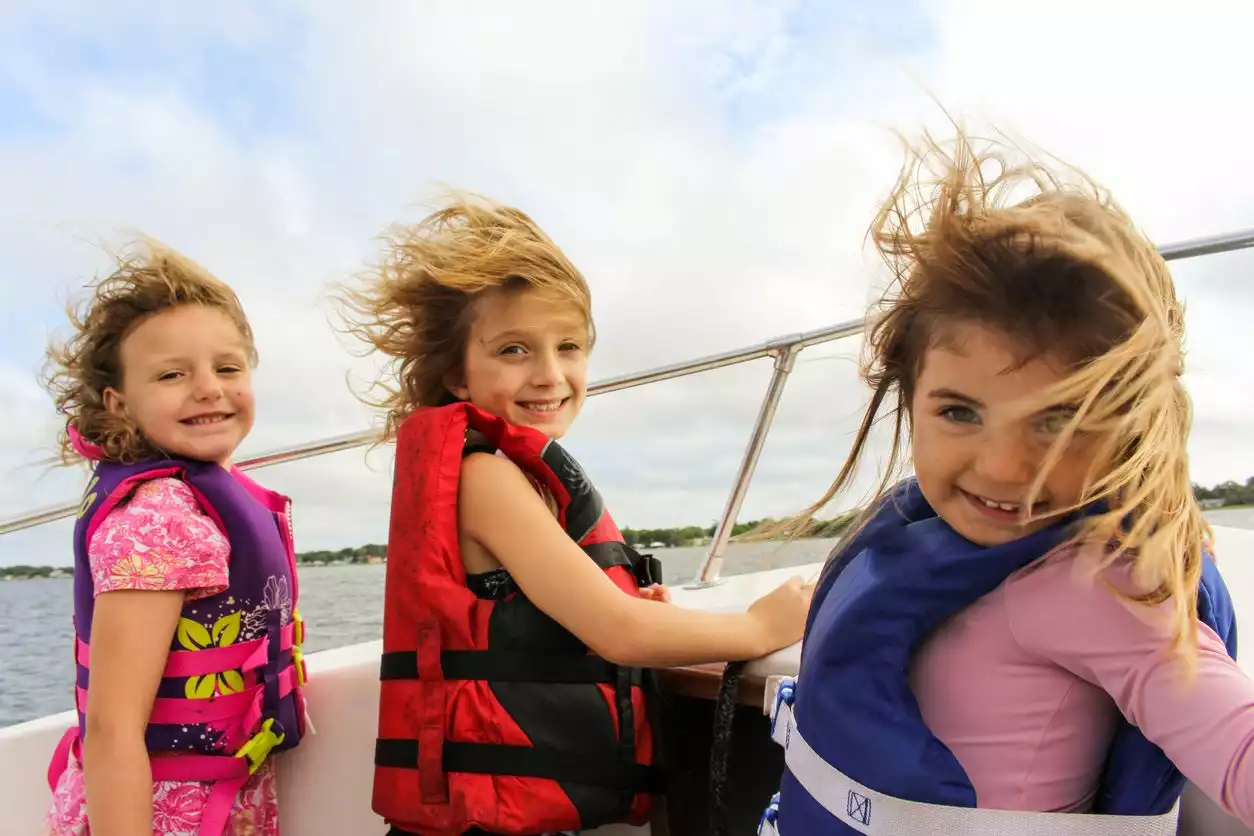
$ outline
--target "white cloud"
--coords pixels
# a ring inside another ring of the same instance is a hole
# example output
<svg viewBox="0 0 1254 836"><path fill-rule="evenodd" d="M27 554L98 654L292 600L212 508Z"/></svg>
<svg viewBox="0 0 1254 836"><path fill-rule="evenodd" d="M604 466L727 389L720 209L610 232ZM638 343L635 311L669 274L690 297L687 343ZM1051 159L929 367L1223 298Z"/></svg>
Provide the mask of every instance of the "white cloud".
<svg viewBox="0 0 1254 836"><path fill-rule="evenodd" d="M359 4L351 15L330 2L256 13L246 5L148 21L165 39L157 62L167 73L66 75L35 46L0 61L0 80L46 96L59 129L23 139L0 130L0 262L5 290L18 304L0 320L15 338L0 341L0 395L19 406L0 429L1 515L75 494L77 476L12 470L56 424L32 382L45 334L60 325L57 306L67 290L107 264L87 242L131 226L152 233L200 260L238 289L255 323L262 359L257 380L262 413L248 452L357 429L369 416L344 387L345 372L365 373L372 364L349 357L328 327L319 293L372 257L372 237L393 221L414 218L437 182L469 187L518 204L536 217L586 272L593 285L601 337L593 370L603 377L849 319L863 312L877 267L862 247L866 224L897 170L897 145L886 129L939 123L939 113L904 67L958 113L989 118L1092 172L1162 242L1254 224L1254 174L1238 163L1251 118L1241 106L1254 58L1239 40L1254 12L1246 3L1193 4L1178 18L1130 4L1057 4L1018 20L1005 4L952 0L872 14L823 4L497 4L414 4L396 1ZM710 522L722 508L769 373L768 361L594 399L569 439L625 526ZM1254 299L1242 282L1254 258L1228 255L1176 269L1191 306L1190 378L1200 407L1193 452L1197 479L1209 483L1254 472L1254 447L1244 426L1254 381L1240 344ZM864 404L849 344L809 350L793 376L741 517L793 511L821 492L840 464ZM302 548L338 547L386 537L390 457L357 451L261 472L264 481L295 496ZM251 57L264 56L273 120L249 122L246 92L204 88L205 39L224 37ZM148 13L119 3L84 23L79 5L57 12L76 37L104 43ZM0 540L0 561L54 562L67 551L64 526Z"/></svg>

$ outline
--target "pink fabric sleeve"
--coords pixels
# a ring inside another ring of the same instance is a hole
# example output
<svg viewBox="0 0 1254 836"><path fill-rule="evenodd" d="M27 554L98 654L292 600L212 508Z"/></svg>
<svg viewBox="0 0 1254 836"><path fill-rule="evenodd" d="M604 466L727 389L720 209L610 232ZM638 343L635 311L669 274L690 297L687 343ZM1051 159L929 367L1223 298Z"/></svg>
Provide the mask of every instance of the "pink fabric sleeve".
<svg viewBox="0 0 1254 836"><path fill-rule="evenodd" d="M176 478L162 478L144 482L127 502L113 509L94 532L88 551L95 594L122 589L161 591L186 590L189 600L219 593L227 587L230 548L227 539L200 507L190 487Z"/></svg>
<svg viewBox="0 0 1254 836"><path fill-rule="evenodd" d="M1055 560L1016 578L1007 590L1007 608L1014 637L1024 649L1063 668L1109 693L1125 718L1162 749L1187 778L1229 813L1254 828L1254 682L1231 660L1217 634L1200 624L1195 680L1189 682L1179 655L1166 652L1170 646L1169 605L1150 607L1123 601L1099 578L1091 582L1079 574L1074 560ZM1115 566L1106 571L1105 578L1123 590L1133 589L1128 569Z"/></svg>

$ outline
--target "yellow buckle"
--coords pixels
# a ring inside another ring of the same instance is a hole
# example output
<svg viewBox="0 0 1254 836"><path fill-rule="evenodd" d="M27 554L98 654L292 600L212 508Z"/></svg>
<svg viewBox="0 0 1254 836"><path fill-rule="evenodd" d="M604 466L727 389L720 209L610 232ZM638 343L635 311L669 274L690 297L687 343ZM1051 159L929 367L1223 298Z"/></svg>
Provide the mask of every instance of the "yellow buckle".
<svg viewBox="0 0 1254 836"><path fill-rule="evenodd" d="M235 757L239 758L244 757L249 760L249 775L253 774L265 760L273 748L282 743L285 738L285 733L277 735L273 733L272 729L274 718L268 718L263 723L260 731L255 734L240 748Z"/></svg>
<svg viewBox="0 0 1254 836"><path fill-rule="evenodd" d="M299 647L294 645L292 649L292 663L296 672L296 684L300 687L304 687L307 680L304 660L302 652Z"/></svg>
<svg viewBox="0 0 1254 836"><path fill-rule="evenodd" d="M295 665L297 685L303 687L307 680L301 645L305 637L304 623L297 609L293 609L292 617L293 621L293 644L291 650L292 665Z"/></svg>
<svg viewBox="0 0 1254 836"><path fill-rule="evenodd" d="M293 627L293 646L300 645L305 641L305 629L303 620L298 609L293 609L292 615Z"/></svg>

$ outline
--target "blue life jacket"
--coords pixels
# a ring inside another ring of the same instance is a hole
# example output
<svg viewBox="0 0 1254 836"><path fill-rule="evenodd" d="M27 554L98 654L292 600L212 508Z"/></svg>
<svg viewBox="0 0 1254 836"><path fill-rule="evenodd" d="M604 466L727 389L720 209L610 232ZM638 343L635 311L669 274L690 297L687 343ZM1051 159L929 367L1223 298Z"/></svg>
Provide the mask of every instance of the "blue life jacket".
<svg viewBox="0 0 1254 836"><path fill-rule="evenodd" d="M958 807L976 807L976 792L956 756L927 728L906 677L910 660L927 636L949 617L995 589L1015 571L1030 564L1066 538L1080 514L1012 542L992 547L976 546L949 527L926 502L914 479L900 483L859 533L833 557L816 589L807 624L792 708L797 729L804 730L807 743L821 759L871 790L904 800ZM1165 754L1130 724L1121 719L1111 745L1092 813L1151 816L1171 811L1186 781ZM842 834L859 832L822 807L786 768L776 806L767 813L781 834ZM1232 599L1208 554L1199 587L1198 617L1219 634L1232 658L1236 658L1236 627Z"/></svg>

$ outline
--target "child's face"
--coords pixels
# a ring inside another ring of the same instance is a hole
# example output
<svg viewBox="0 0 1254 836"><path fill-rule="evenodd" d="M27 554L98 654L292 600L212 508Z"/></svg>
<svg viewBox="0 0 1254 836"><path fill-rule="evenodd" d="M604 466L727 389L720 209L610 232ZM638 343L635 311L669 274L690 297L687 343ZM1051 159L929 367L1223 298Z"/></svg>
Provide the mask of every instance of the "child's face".
<svg viewBox="0 0 1254 836"><path fill-rule="evenodd" d="M1021 506L1046 452L1071 414L1063 407L1023 416L1015 402L1061 380L1064 367L1048 355L1023 364L1014 344L1002 334L976 325L954 324L947 329L947 339L927 350L911 402L912 445L915 470L923 495L943 519L969 541L987 546L1009 542L1048 525L1053 517L1079 500L1095 446L1092 439L1078 433L1046 479L1035 506L1028 511Z"/></svg>
<svg viewBox="0 0 1254 836"><path fill-rule="evenodd" d="M463 380L450 382L449 389L457 397L517 425L534 427L554 439L562 437L578 414L586 396L588 352L588 325L576 309L558 305L530 290L486 293L476 304L476 316L468 335Z"/></svg>
<svg viewBox="0 0 1254 836"><path fill-rule="evenodd" d="M228 465L237 447L254 425L254 402L246 341L230 318L220 310L198 305L186 305L153 314L126 336L120 347L122 387L105 391L105 403L112 413L128 416L151 443L172 455Z"/></svg>

